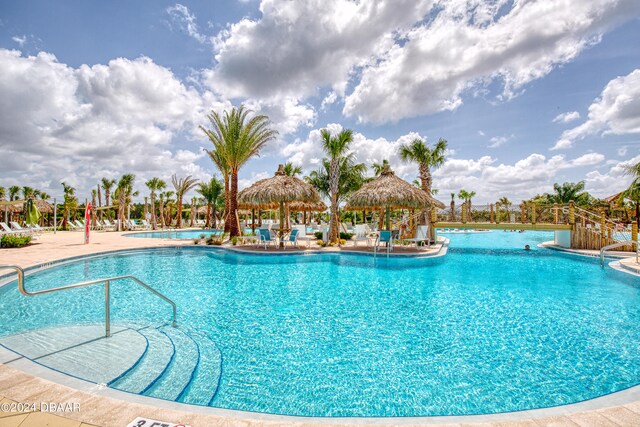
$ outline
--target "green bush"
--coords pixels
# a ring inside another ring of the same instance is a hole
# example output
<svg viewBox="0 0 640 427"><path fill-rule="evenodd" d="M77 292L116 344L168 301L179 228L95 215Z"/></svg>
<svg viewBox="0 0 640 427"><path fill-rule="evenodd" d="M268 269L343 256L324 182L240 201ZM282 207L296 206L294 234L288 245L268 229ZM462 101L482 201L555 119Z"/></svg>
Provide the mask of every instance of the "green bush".
<svg viewBox="0 0 640 427"><path fill-rule="evenodd" d="M8 235L4 235L0 240L0 247L5 248L19 248L27 246L31 242L32 236L22 236Z"/></svg>
<svg viewBox="0 0 640 427"><path fill-rule="evenodd" d="M352 233L340 232L340 239L343 240L349 240L355 235Z"/></svg>
<svg viewBox="0 0 640 427"><path fill-rule="evenodd" d="M321 240L323 237L323 232L315 232L314 235L316 238L316 239Z"/></svg>
<svg viewBox="0 0 640 427"><path fill-rule="evenodd" d="M233 246L237 245L238 240L239 239L235 236L231 238L231 242Z"/></svg>

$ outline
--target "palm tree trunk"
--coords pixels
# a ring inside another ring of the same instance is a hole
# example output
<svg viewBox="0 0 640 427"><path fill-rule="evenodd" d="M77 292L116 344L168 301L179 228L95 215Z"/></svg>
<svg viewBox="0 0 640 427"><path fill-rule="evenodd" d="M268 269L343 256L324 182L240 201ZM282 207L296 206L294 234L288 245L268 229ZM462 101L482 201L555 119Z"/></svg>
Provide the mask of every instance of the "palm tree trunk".
<svg viewBox="0 0 640 427"><path fill-rule="evenodd" d="M207 203L206 219L205 224L205 228L209 228L211 224L210 225L211 213L211 203Z"/></svg>
<svg viewBox="0 0 640 427"><path fill-rule="evenodd" d="M231 237L235 237L239 235L238 224L236 218L237 205L238 183L238 176L237 171L232 171L231 176L229 200L229 210L225 224L225 230L228 228ZM284 224L280 224L281 229Z"/></svg>
<svg viewBox="0 0 640 427"><path fill-rule="evenodd" d="M176 228L181 228L182 222L182 196L179 196L177 200L177 213L176 224Z"/></svg>
<svg viewBox="0 0 640 427"><path fill-rule="evenodd" d="M224 194L225 200L224 207L224 211L221 218L224 218L224 231L229 233L230 220L229 222L228 217L230 210L230 198L231 200L230 191L230 185L229 174L224 174Z"/></svg>
<svg viewBox="0 0 640 427"><path fill-rule="evenodd" d="M102 208L102 199L101 188L99 184L97 187L98 204L100 208L101 206ZM101 208L99 211L99 218L101 222L103 219L103 211Z"/></svg>
<svg viewBox="0 0 640 427"><path fill-rule="evenodd" d="M164 198L162 197L161 196L160 201L159 211L161 223L161 228L163 229L165 228L164 211Z"/></svg>
<svg viewBox="0 0 640 427"><path fill-rule="evenodd" d="M330 169L329 184L331 204L330 209L330 229L329 242L335 242L338 238L338 233L339 229L338 222L338 202L339 166L337 159L332 159L330 165Z"/></svg>
<svg viewBox="0 0 640 427"><path fill-rule="evenodd" d="M155 193L153 190L150 195L151 207L151 215L152 229L155 230L157 229L157 220L155 206Z"/></svg>

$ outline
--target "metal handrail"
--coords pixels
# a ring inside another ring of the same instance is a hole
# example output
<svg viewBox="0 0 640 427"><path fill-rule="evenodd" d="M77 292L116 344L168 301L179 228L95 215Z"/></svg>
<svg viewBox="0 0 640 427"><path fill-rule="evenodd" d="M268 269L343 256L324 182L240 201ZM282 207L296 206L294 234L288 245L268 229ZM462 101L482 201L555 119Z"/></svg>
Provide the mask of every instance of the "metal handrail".
<svg viewBox="0 0 640 427"><path fill-rule="evenodd" d="M632 244L636 244L636 263L640 262L639 261L639 253L640 245L638 241L632 240L627 240L629 241L619 242L602 247L600 251L600 263L602 268L604 268L604 252L607 250L612 249L616 247L624 246Z"/></svg>
<svg viewBox="0 0 640 427"><path fill-rule="evenodd" d="M106 337L110 337L110 282L129 279L136 283L168 303L172 306L173 314L172 326L177 327L177 306L173 301L155 289L134 276L130 275L117 276L93 280L54 288L37 291L28 291L25 287L24 280L25 274L23 269L17 265L0 265L0 270L5 269L11 269L15 270L18 276L18 289L24 296L32 296L83 287L95 284L105 283L105 333Z"/></svg>

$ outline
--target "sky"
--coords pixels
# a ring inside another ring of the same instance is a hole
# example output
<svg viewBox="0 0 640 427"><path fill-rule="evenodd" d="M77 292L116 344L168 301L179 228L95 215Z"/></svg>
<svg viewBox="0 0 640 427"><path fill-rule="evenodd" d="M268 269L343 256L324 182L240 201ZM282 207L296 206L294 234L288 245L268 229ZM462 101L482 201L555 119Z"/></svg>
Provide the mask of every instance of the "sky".
<svg viewBox="0 0 640 427"><path fill-rule="evenodd" d="M346 127L354 131L353 151L358 161L367 165L387 159L398 176L412 182L417 176L417 165L400 161L398 147L420 137L432 146L442 137L448 141L447 161L433 173L437 197L445 202L462 188L476 192L475 203L491 203L505 196L516 202L552 190L554 183L585 181L587 191L601 198L625 189L631 180L623 166L640 162L640 0L541 0L537 1L479 0L402 0L374 1L320 0L112 1L0 1L0 186L33 186L61 199L63 181L75 187L83 200L104 176L117 179L124 173L134 173L141 200L148 192L143 182L157 176L169 182L172 174L206 180L218 172L203 150L212 147L199 126L209 127L207 115L243 104L257 114L266 114L280 135L240 170L240 188L272 175L280 162L292 161L307 174L318 167L323 157L319 130L326 128L335 133Z"/></svg>

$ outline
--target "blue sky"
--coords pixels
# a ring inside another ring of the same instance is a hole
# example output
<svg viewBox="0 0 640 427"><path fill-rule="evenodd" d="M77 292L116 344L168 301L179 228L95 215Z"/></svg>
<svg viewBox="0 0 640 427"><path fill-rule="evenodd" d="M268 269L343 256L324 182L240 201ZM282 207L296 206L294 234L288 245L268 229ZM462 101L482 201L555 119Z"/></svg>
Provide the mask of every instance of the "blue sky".
<svg viewBox="0 0 640 427"><path fill-rule="evenodd" d="M586 180L587 189L600 197L622 190L630 180L623 172L623 165L640 161L640 3L635 0L549 1L530 2L463 0L436 1L356 2L337 0L294 2L286 0L213 1L209 2L151 2L18 1L0 3L0 186L31 185L60 197L62 180L74 185L83 199L102 176L117 178L125 172L135 173L140 194L147 194L143 182L156 175L168 180L173 173L206 179L216 171L201 149L209 146L197 126L207 124L206 115L211 110L222 111L243 102L253 110L270 116L280 135L258 158L249 162L240 173L241 186L271 175L279 163L290 160L309 172L316 168L323 155L319 143L320 128L355 130L354 151L358 160L367 164L387 158L400 176L411 181L417 176L417 167L401 163L397 155L398 145L420 136L432 144L442 137L449 141L448 161L435 173L434 184L442 201L462 188L476 191L478 202L492 202L505 195L515 202L552 189L553 182Z"/></svg>

